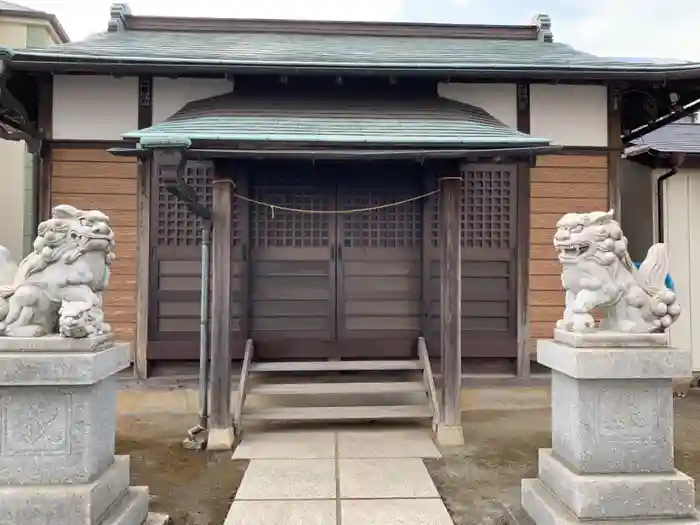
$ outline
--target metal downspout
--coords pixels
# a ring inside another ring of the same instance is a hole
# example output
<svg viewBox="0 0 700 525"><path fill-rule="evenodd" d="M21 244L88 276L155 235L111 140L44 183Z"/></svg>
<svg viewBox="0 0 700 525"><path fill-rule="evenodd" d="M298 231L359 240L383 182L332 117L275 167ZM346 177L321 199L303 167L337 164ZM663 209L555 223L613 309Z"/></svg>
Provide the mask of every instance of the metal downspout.
<svg viewBox="0 0 700 525"><path fill-rule="evenodd" d="M210 221L206 221L202 230L202 284L200 318L200 385L200 425L204 428L208 428L209 391L208 387L209 369L210 350L209 333L209 321L210 311L209 296L210 274L211 232L212 226Z"/></svg>
<svg viewBox="0 0 700 525"><path fill-rule="evenodd" d="M664 220L664 182L674 175L678 173L678 167L673 167L667 172L660 176L657 180L657 234L658 243L663 243L665 235Z"/></svg>
<svg viewBox="0 0 700 525"><path fill-rule="evenodd" d="M675 174L677 174L685 159L686 154L681 152L673 152L670 156L670 167L669 171L660 176L657 180L657 235L658 242L660 243L664 242L665 235L664 220L664 182Z"/></svg>

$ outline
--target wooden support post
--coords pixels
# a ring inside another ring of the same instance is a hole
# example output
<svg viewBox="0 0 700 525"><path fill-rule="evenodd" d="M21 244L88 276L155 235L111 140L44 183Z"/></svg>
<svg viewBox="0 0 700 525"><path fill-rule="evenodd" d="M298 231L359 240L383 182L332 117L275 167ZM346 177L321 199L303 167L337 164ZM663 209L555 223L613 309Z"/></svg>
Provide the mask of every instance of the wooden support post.
<svg viewBox="0 0 700 525"><path fill-rule="evenodd" d="M138 226L137 247L137 283L136 306L136 337L134 355L134 375L140 379L145 380L148 376L148 354L149 318L151 247L150 233L151 229L150 218L151 196L151 164L150 160L139 160L137 176L137 186L138 190L137 199L137 222Z"/></svg>
<svg viewBox="0 0 700 525"><path fill-rule="evenodd" d="M464 440L461 423L461 377L462 373L461 352L461 218L460 205L462 189L462 176L453 175L440 177L440 264L441 268L440 279L440 292L441 368L443 377L440 412L440 422L438 426L437 437L440 444L449 446L463 444Z"/></svg>
<svg viewBox="0 0 700 525"><path fill-rule="evenodd" d="M531 210L530 202L531 176L531 165L536 164L536 156L518 164L516 209L517 217L516 235L517 239L516 309L517 359L517 375L522 378L530 378L531 360L529 344L530 334L529 293L529 278ZM531 126L530 103L530 83L518 83L517 88L517 130L529 134Z"/></svg>
<svg viewBox="0 0 700 525"><path fill-rule="evenodd" d="M224 450L232 448L234 440L233 420L231 410L231 323L232 311L231 278L233 210L233 199L234 185L216 174L213 192L213 224L211 265L212 269L211 330L211 369L210 382L211 402L210 425L207 446L208 450Z"/></svg>

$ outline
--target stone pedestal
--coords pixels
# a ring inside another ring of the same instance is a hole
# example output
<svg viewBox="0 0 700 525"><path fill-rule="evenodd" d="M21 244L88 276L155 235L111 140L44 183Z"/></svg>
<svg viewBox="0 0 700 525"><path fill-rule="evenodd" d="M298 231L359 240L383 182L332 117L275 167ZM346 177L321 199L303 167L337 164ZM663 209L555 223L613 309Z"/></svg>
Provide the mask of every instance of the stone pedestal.
<svg viewBox="0 0 700 525"><path fill-rule="evenodd" d="M552 369L552 449L539 450L538 479L522 480L522 506L537 525L589 523L644 523L648 525L665 523L700 524L700 517L694 507L694 480L674 468L673 435L673 378L687 376L691 369L691 352L666 346L665 334L646 335L633 342L629 335L613 334L592 338L557 333L554 340L538 340L538 362Z"/></svg>
<svg viewBox="0 0 700 525"><path fill-rule="evenodd" d="M133 525L167 523L167 516L148 514L149 495L147 487L130 487L129 456L114 456L116 421L116 373L130 365L130 349L127 343L113 343L108 336L86 339L68 339L54 336L35 339L0 337L0 525Z"/></svg>

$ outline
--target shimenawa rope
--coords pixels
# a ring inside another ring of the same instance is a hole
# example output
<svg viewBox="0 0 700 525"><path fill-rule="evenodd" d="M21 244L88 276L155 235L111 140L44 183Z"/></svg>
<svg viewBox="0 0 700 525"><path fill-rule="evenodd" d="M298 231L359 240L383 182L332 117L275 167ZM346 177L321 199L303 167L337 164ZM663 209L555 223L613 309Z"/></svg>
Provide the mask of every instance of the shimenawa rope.
<svg viewBox="0 0 700 525"><path fill-rule="evenodd" d="M306 214L323 215L340 215L358 213L365 213L402 205L422 199L427 198L440 192L441 190L437 189L419 195L398 201L370 207L338 210L311 210L288 207L269 203L251 198L234 192L234 197L254 204L269 208L273 218L275 210ZM235 182L230 179L221 179L213 181L216 183L230 183L235 189Z"/></svg>

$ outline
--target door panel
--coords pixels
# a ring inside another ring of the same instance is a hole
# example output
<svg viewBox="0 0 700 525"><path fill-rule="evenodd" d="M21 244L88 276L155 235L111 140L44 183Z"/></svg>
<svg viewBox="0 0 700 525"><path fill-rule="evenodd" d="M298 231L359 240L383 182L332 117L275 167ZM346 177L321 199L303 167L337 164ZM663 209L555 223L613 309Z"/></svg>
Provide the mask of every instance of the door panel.
<svg viewBox="0 0 700 525"><path fill-rule="evenodd" d="M250 203L251 226L250 277L250 335L256 343L256 355L265 358L304 358L330 355L335 334L335 265L331 257L335 235L335 222L332 216L291 211ZM255 170L251 178L252 199L274 205L303 210L319 210L333 208L334 188L324 181L312 167L287 163L278 166L270 164Z"/></svg>
<svg viewBox="0 0 700 525"><path fill-rule="evenodd" d="M516 308L516 256L517 238L516 223L517 167L513 165L471 165L465 173L462 200L462 269L461 289L462 293L462 353L464 357L516 357L517 351L515 318ZM439 196L435 195L426 204L431 239L426 243L428 311L429 315L426 329L431 355L439 356L440 350L440 269L439 234ZM431 184L437 185L437 176Z"/></svg>
<svg viewBox="0 0 700 525"><path fill-rule="evenodd" d="M418 201L377 209L340 215L338 219L338 348L343 356L366 357L410 356L414 352L415 342L421 331L421 262L422 224L421 203ZM339 175L338 194L338 209L358 209L382 206L415 196L421 192L421 178L420 165L359 165L355 171L346 171Z"/></svg>
<svg viewBox="0 0 700 525"><path fill-rule="evenodd" d="M193 360L199 358L201 283L202 276L201 255L201 222L186 207L167 191L163 174L159 173L153 180L152 203L151 238L153 243L151 253L151 275L148 358L153 359L180 359ZM234 221L232 245L231 278L232 293L231 352L233 358L242 358L244 349L242 324L243 320L244 273L245 267L241 240L244 234L242 223L237 219L241 213L237 201L234 210ZM200 161L188 161L185 172L185 180L195 190L198 200L206 206L211 206L214 175L214 166L212 162ZM244 188L245 181L237 178L236 185Z"/></svg>

